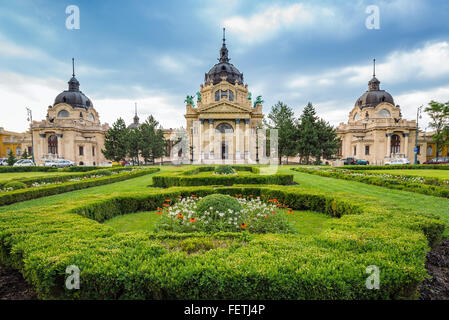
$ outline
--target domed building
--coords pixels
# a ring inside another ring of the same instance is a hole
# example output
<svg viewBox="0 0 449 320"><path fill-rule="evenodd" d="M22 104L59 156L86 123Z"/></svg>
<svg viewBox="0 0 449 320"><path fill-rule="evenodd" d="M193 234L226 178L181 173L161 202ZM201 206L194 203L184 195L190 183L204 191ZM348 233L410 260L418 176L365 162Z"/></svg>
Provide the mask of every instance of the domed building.
<svg viewBox="0 0 449 320"><path fill-rule="evenodd" d="M250 135L253 135L263 118L262 107L262 101L260 96L253 103L251 94L248 89L248 85L244 83L243 75L230 61L223 28L223 40L219 60L205 75L204 83L200 85L200 90L196 95L197 105L196 107L192 96L188 96L186 100L186 110L187 132L191 133L189 147L194 152L189 154L189 159L196 163L248 163L256 159L256 145L250 141Z"/></svg>
<svg viewBox="0 0 449 320"><path fill-rule="evenodd" d="M347 123L341 123L337 128L337 132L342 141L341 154L342 158L352 157L369 161L370 164L383 164L387 161L397 158L407 158L413 163L415 154L414 150L416 139L416 121L403 119L401 112L400 106L395 104L392 94L380 89L380 81L376 78L375 71L375 59L373 77L368 83L368 90L361 97L357 99L353 108L349 114L349 118ZM426 161L426 153L420 150L425 150L426 144L426 140L421 133L418 139L418 160L422 163Z"/></svg>
<svg viewBox="0 0 449 320"><path fill-rule="evenodd" d="M56 97L53 104L48 107L46 119L41 121L33 121L28 136L32 133L34 142L34 154L36 165L43 165L46 160L59 159L64 159L73 161L78 165L94 166L103 165L107 162L101 151L104 147L104 135L109 128L109 124L101 124L98 114L94 107L92 102L80 89L80 84L75 76L73 59L72 58L73 70L72 78L68 81L68 90L65 90ZM25 141L25 147L31 150L31 137Z"/></svg>

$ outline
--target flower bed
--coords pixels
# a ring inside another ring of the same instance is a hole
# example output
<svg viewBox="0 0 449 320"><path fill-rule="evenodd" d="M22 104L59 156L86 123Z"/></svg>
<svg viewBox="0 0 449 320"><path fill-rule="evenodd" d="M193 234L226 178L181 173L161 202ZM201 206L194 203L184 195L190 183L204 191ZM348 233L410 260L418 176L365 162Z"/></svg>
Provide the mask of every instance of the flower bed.
<svg viewBox="0 0 449 320"><path fill-rule="evenodd" d="M137 170L130 172L125 172L116 174L112 176L91 177L84 180L60 183L22 189L0 193L0 206L42 197L53 195L86 188L108 184L125 180L152 173L159 171L159 168L153 168L149 169Z"/></svg>
<svg viewBox="0 0 449 320"><path fill-rule="evenodd" d="M24 210L6 212L0 215L0 262L21 271L27 282L32 283L40 298L97 299L388 299L414 296L417 287L427 275L424 265L428 245L438 241L445 226L441 221L413 213L395 212L352 199L346 194L335 195L279 186L249 187L188 187L149 191L86 201L83 205L71 208ZM213 234L160 232L156 233L136 232L119 233L96 221L103 221L117 215L156 209L170 199L207 196L214 193L259 197L266 201L275 199L295 210L311 210L342 218L332 219L327 230L319 234L307 236L274 233L262 234L218 232ZM80 270L80 290L65 290L65 271L68 265L76 265ZM366 289L366 267L377 265L381 271L380 290Z"/></svg>
<svg viewBox="0 0 449 320"><path fill-rule="evenodd" d="M394 189L409 191L434 196L449 198L449 181L442 179L390 174L369 173L349 170L345 170L340 168L308 168L300 167L298 168L292 168L292 170L300 172L322 176L365 183L384 187Z"/></svg>

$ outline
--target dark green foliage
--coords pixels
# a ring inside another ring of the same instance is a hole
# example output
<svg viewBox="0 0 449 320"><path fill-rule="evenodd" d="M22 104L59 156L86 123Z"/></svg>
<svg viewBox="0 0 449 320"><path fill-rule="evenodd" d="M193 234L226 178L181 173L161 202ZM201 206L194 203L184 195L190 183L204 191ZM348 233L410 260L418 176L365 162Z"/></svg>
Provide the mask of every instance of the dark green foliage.
<svg viewBox="0 0 449 320"><path fill-rule="evenodd" d="M234 198L228 195L216 194L212 194L214 195L209 195L201 199L197 204L197 212L202 216L206 211L211 212L211 216L215 219L219 218L215 213L215 211L221 212L225 212L229 209L233 210L233 212L239 212L242 208L239 202Z"/></svg>
<svg viewBox="0 0 449 320"><path fill-rule="evenodd" d="M7 162L8 166L13 166L15 163L17 161L15 156L13 152L11 151L9 151L7 159Z"/></svg>
<svg viewBox="0 0 449 320"><path fill-rule="evenodd" d="M128 140L129 130L126 125L123 119L120 117L106 133L105 136L104 148L102 151L106 159L112 160L117 162L121 161L125 159L128 151Z"/></svg>
<svg viewBox="0 0 449 320"><path fill-rule="evenodd" d="M429 105L425 110L431 119L431 121L428 126L436 131L432 137L432 138L436 145L436 156L439 157L443 146L449 145L449 102L443 103L439 103L432 100Z"/></svg>
<svg viewBox="0 0 449 320"><path fill-rule="evenodd" d="M227 175L236 173L235 172L234 170L231 166L227 165L222 165L224 166L220 166L216 167L214 172L217 174Z"/></svg>
<svg viewBox="0 0 449 320"><path fill-rule="evenodd" d="M11 189L16 190L21 189L25 189L26 187L25 183L17 181L12 181L10 182L9 182L4 185L4 189Z"/></svg>

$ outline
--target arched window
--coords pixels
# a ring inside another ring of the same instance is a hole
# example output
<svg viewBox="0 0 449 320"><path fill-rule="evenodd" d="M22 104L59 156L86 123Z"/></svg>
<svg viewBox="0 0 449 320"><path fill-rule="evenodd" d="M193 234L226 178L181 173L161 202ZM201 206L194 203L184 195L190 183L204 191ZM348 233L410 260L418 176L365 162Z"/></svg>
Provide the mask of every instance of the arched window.
<svg viewBox="0 0 449 320"><path fill-rule="evenodd" d="M380 111L379 111L377 115L380 117L391 117L391 115L389 111L385 109L384 109Z"/></svg>
<svg viewBox="0 0 449 320"><path fill-rule="evenodd" d="M426 155L429 156L433 156L433 150L432 146L428 146L426 151Z"/></svg>
<svg viewBox="0 0 449 320"><path fill-rule="evenodd" d="M59 112L57 116L60 117L69 117L70 115L68 111L66 110L63 110L59 111Z"/></svg>
<svg viewBox="0 0 449 320"><path fill-rule="evenodd" d="M215 101L219 101L220 97L219 94L220 96L220 92L218 89L215 93Z"/></svg>
<svg viewBox="0 0 449 320"><path fill-rule="evenodd" d="M94 121L94 117L90 112L88 115L88 119L93 122Z"/></svg>
<svg viewBox="0 0 449 320"><path fill-rule="evenodd" d="M400 137L397 135L392 135L391 140L391 154L399 154L400 152Z"/></svg>
<svg viewBox="0 0 449 320"><path fill-rule="evenodd" d="M64 103L68 101L67 100L66 97L63 97L63 101Z"/></svg>
<svg viewBox="0 0 449 320"><path fill-rule="evenodd" d="M226 123L220 123L216 128L216 132L221 133L232 133L234 132L233 128L230 124Z"/></svg>
<svg viewBox="0 0 449 320"><path fill-rule="evenodd" d="M51 135L48 139L48 153L54 155L58 153L58 139L56 135Z"/></svg>
<svg viewBox="0 0 449 320"><path fill-rule="evenodd" d="M356 113L353 118L354 121L356 121L360 119L360 117L359 113Z"/></svg>
<svg viewBox="0 0 449 320"><path fill-rule="evenodd" d="M229 90L229 101L234 101L234 92L231 90Z"/></svg>

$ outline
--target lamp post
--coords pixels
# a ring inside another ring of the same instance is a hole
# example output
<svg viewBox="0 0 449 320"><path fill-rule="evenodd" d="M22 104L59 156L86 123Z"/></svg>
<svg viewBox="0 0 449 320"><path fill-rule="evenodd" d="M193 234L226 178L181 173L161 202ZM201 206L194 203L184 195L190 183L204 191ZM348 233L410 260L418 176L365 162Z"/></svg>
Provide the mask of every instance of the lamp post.
<svg viewBox="0 0 449 320"><path fill-rule="evenodd" d="M422 106L418 107L417 112L416 131L415 147L414 151L415 155L414 164L417 165L418 163L418 142L419 126L418 124L420 119L422 118L422 110L423 106L421 105Z"/></svg>
<svg viewBox="0 0 449 320"><path fill-rule="evenodd" d="M28 118L27 119L30 123L31 140L32 144L32 150L31 155L32 153L32 159L33 163L35 163L34 152L34 141L32 127L32 110L30 108L26 107L27 113Z"/></svg>

